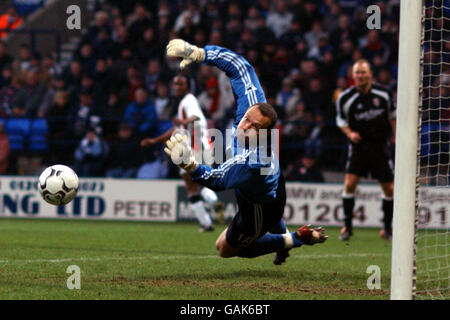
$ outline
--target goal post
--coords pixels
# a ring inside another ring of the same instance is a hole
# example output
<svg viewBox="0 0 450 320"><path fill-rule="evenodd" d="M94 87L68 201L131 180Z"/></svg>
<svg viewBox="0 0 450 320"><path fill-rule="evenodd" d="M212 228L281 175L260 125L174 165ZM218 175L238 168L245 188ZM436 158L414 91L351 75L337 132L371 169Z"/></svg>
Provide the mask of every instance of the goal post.
<svg viewBox="0 0 450 320"><path fill-rule="evenodd" d="M418 167L417 156L419 145L419 106L421 102L420 92L421 70L421 42L422 20L422 1L402 0L400 4L400 16L397 103L396 141L395 154L394 197L393 238L392 251L391 288L391 300L401 300L412 299L414 258L416 198L416 184Z"/></svg>
<svg viewBox="0 0 450 320"><path fill-rule="evenodd" d="M394 193L394 209L391 280L391 300L419 299L450 299L450 264L449 260L450 210L450 0L402 0L400 7L400 26L397 101L397 118Z"/></svg>

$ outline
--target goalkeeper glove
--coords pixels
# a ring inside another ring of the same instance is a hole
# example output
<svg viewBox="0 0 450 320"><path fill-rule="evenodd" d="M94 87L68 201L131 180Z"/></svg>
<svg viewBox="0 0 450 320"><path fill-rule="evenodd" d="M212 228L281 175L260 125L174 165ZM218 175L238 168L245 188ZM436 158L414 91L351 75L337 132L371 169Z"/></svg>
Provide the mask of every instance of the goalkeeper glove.
<svg viewBox="0 0 450 320"><path fill-rule="evenodd" d="M205 57L205 50L189 43L181 39L174 39L169 42L166 48L168 57L179 57L183 59L180 64L180 69L182 70L188 65L193 62L200 63L204 61Z"/></svg>
<svg viewBox="0 0 450 320"><path fill-rule="evenodd" d="M195 159L193 155L192 151L188 143L188 137L185 135L176 134L170 138L166 143L167 147L164 150L168 156L170 156L173 163L185 170L189 173L193 172L197 168L199 164Z"/></svg>

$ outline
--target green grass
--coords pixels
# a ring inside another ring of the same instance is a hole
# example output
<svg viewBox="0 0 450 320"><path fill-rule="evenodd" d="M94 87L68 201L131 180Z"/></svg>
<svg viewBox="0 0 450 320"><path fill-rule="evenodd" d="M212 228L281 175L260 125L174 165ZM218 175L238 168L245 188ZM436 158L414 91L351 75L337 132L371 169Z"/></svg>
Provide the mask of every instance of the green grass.
<svg viewBox="0 0 450 320"><path fill-rule="evenodd" d="M229 299L389 299L391 244L379 238L377 229L356 229L355 236L348 243L337 241L339 229L335 228L327 229L329 240L321 245L305 246L292 250L287 262L280 267L272 264L273 254L251 259L234 258L222 259L218 257L215 248L215 239L226 226L218 226L213 233L199 233L195 223L146 223L128 222L31 220L19 219L0 219L0 299ZM78 265L81 270L81 290L69 290L66 286L67 275L66 270L69 265ZM381 290L371 290L367 289L367 279L370 275L365 271L369 265L378 265L381 270Z"/></svg>

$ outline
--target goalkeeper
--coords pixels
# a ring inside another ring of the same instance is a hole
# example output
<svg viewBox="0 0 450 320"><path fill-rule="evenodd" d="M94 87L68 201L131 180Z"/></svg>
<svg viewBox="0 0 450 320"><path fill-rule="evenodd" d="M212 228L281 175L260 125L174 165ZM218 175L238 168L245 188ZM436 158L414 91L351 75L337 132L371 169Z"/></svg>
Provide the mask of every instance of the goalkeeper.
<svg viewBox="0 0 450 320"><path fill-rule="evenodd" d="M273 128L277 120L277 115L273 107L267 103L259 81L253 68L245 59L232 51L218 46L207 46L199 48L181 39L174 39L169 42L167 49L167 56L183 58L180 64L181 70L193 62L215 66L226 73L230 80L237 104L236 119L233 125L232 138L231 158L215 169L198 163L193 155L186 136L176 134L167 141L166 152L175 164L186 170L194 181L216 191L234 188L238 206L238 211L230 225L222 233L215 243L221 257L231 257L235 256L251 258L275 252L274 264L282 264L289 255L288 251L292 248L324 242L327 238L322 228L301 227L295 232L288 232L282 218L286 201L285 182L280 172L275 152L271 152L270 161L262 161L265 150L265 146L251 145L250 141L255 141L259 135ZM262 174L263 169L272 170L271 174Z"/></svg>

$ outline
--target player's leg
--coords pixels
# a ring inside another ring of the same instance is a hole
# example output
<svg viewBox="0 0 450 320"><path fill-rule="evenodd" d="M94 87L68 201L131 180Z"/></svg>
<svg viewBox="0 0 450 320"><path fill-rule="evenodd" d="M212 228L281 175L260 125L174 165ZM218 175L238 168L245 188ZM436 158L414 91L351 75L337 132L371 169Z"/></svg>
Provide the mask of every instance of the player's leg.
<svg viewBox="0 0 450 320"><path fill-rule="evenodd" d="M187 173L182 175L183 179L185 182L186 187L189 201L197 219L200 223L201 227L200 231L213 231L212 221L208 213L205 208L204 204L204 200L200 194L200 185L192 181L191 177Z"/></svg>
<svg viewBox="0 0 450 320"><path fill-rule="evenodd" d="M235 216L231 224L218 238L216 242L216 246L220 256L225 258L237 256L242 257L251 258L271 253L298 247L304 244L310 245L325 241L327 237L322 228L311 229L305 226L294 232L282 234L276 234L266 233L269 228L264 222L262 212L260 205L255 205L252 216L247 210L244 217L242 208L248 209L248 206L239 206L240 210Z"/></svg>
<svg viewBox="0 0 450 320"><path fill-rule="evenodd" d="M224 223L224 208L223 204L218 198L217 194L212 190L208 188L202 186L201 191L201 195L206 202L213 208L216 214L216 218L218 223L220 224Z"/></svg>
<svg viewBox="0 0 450 320"><path fill-rule="evenodd" d="M371 168L372 174L379 182L383 192L382 206L383 214L383 228L380 233L380 236L391 242L392 236L393 205L393 185L394 173L393 162L391 158L388 146L383 144L375 147L373 149Z"/></svg>
<svg viewBox="0 0 450 320"><path fill-rule="evenodd" d="M274 256L273 263L276 265L280 265L285 262L289 255L290 248L288 248L280 251L276 252ZM281 218L280 220L275 226L270 229L269 230L270 233L275 234L285 234L289 232L289 231L284 222Z"/></svg>
<svg viewBox="0 0 450 320"><path fill-rule="evenodd" d="M353 234L353 226L352 224L353 212L355 204L355 192L361 176L367 176L369 164L368 163L367 150L368 148L360 144L349 144L348 159L346 165L346 172L344 180L344 188L342 198L342 202L344 210L344 226L338 239L344 241L349 239Z"/></svg>
<svg viewBox="0 0 450 320"><path fill-rule="evenodd" d="M342 197L342 201L344 210L344 227L341 232L339 239L342 240L348 240L353 233L353 227L352 223L354 206L355 206L355 191L360 179L358 175L351 173L346 173L344 181L344 189Z"/></svg>
<svg viewBox="0 0 450 320"><path fill-rule="evenodd" d="M220 235L217 239L216 242L216 247L219 252L219 255L224 258L233 257L238 255L240 250L240 248L234 247L228 243L226 239L226 235L228 230L228 226Z"/></svg>
<svg viewBox="0 0 450 320"><path fill-rule="evenodd" d="M392 240L392 231L393 209L393 182L380 182L383 192L384 196L382 200L383 220L384 225L384 229L380 231L380 236L381 236L388 240Z"/></svg>

